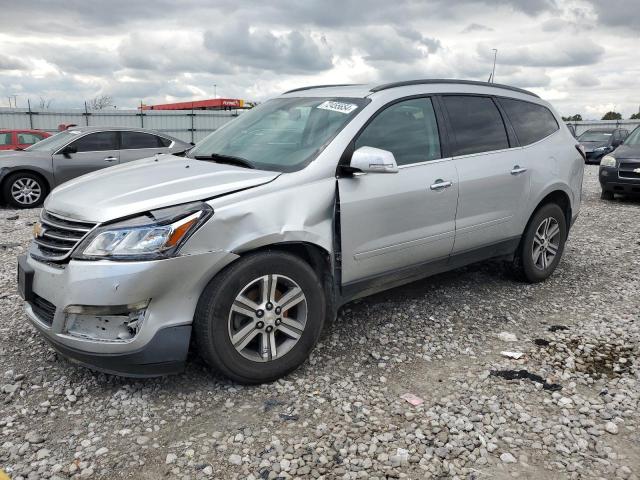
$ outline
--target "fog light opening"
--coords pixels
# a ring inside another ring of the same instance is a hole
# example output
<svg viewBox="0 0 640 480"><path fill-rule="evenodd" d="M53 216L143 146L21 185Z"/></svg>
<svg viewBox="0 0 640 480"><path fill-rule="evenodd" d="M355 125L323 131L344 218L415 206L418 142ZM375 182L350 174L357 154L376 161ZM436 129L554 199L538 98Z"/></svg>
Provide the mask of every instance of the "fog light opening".
<svg viewBox="0 0 640 480"><path fill-rule="evenodd" d="M72 336L95 341L114 342L127 342L133 340L137 335L142 327L146 314L146 309L148 302L143 305L139 304L121 307L94 307L72 306L65 309L66 314L65 325L65 333ZM129 307L135 307L127 312Z"/></svg>

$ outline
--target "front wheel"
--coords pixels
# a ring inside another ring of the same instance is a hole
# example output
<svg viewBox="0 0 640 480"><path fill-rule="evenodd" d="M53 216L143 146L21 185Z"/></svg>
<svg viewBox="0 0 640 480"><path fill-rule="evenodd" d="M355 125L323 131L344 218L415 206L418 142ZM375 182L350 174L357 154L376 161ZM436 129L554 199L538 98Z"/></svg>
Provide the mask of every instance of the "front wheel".
<svg viewBox="0 0 640 480"><path fill-rule="evenodd" d="M237 382L248 384L270 382L287 374L299 367L306 360L321 334L325 315L325 298L321 284L312 268L298 257L280 252L262 252L250 255L237 261L213 279L205 289L199 301L194 318L194 335L199 354L211 366Z"/></svg>
<svg viewBox="0 0 640 480"><path fill-rule="evenodd" d="M35 174L27 172L21 172L10 175L4 183L3 193L6 201L11 207L24 209L25 208L34 208L40 206L44 201L47 191L47 185L41 177Z"/></svg>
<svg viewBox="0 0 640 480"><path fill-rule="evenodd" d="M601 199L609 201L614 200L614 193L610 191L608 191L602 190L601 195Z"/></svg>
<svg viewBox="0 0 640 480"><path fill-rule="evenodd" d="M515 261L517 270L525 280L531 283L541 282L549 277L555 270L562 256L567 236L567 227L566 220L563 210L556 204L546 204L534 214L525 231Z"/></svg>

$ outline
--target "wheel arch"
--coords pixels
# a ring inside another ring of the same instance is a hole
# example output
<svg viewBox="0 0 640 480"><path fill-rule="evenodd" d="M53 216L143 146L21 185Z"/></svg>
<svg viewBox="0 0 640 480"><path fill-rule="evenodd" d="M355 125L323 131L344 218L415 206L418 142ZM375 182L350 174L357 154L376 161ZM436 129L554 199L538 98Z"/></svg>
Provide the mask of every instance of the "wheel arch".
<svg viewBox="0 0 640 480"><path fill-rule="evenodd" d="M543 193L533 209L529 213L523 232L525 231L531 221L532 218L541 207L549 203L554 203L560 206L564 213L568 231L571 227L573 215L572 203L570 194L567 190L569 188L563 188L560 186L556 186L549 189Z"/></svg>
<svg viewBox="0 0 640 480"><path fill-rule="evenodd" d="M41 171L37 169L25 168L18 168L5 171L0 178L0 189L4 189L6 183L8 179L16 174L25 173L32 174L37 176L43 180L48 192L50 192L53 188L51 180Z"/></svg>

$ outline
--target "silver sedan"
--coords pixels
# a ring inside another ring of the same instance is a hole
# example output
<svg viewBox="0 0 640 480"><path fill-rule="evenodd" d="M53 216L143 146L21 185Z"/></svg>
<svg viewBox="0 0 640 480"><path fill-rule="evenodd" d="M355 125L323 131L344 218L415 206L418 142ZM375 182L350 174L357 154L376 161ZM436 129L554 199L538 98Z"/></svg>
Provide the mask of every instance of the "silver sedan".
<svg viewBox="0 0 640 480"><path fill-rule="evenodd" d="M112 127L76 127L61 132L31 146L24 150L0 152L0 189L6 203L15 208L33 208L41 205L49 192L58 185L81 175L115 165L152 156L158 153L177 154L191 148L190 144L162 133L148 130Z"/></svg>

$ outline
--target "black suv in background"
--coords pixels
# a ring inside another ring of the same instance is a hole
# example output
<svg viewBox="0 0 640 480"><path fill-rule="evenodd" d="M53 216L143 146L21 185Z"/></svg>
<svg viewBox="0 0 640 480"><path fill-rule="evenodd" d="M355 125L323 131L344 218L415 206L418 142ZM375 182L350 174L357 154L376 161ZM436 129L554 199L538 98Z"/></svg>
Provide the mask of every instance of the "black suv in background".
<svg viewBox="0 0 640 480"><path fill-rule="evenodd" d="M628 130L620 128L600 128L596 129L589 129L577 137L578 141L584 146L585 150L587 163L599 163L602 157L616 148L621 144L629 134Z"/></svg>
<svg viewBox="0 0 640 480"><path fill-rule="evenodd" d="M615 193L634 195L640 195L640 127L637 127L614 152L606 155L601 160L599 172L599 179L602 190L601 198L609 200L613 199Z"/></svg>

